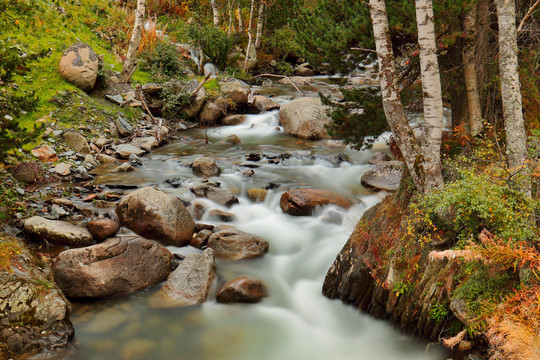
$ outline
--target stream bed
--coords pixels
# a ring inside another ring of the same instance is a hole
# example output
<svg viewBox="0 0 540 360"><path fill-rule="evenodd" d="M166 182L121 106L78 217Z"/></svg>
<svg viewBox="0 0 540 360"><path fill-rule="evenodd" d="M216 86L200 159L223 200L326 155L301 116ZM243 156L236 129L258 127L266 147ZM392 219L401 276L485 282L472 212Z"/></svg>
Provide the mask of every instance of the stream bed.
<svg viewBox="0 0 540 360"><path fill-rule="evenodd" d="M360 176L371 167L367 163L372 152L326 147L323 141L300 140L284 134L278 120L278 110L257 115L249 115L241 125L182 133L184 139L160 148L143 157L144 165L131 173L113 173L105 166L100 168L95 183L110 186L152 186L190 202L198 202L207 209L221 209L235 214L231 225L240 230L260 236L270 243L269 253L261 258L235 262L217 259L218 282L206 302L199 306L176 309L154 309L149 306L149 299L161 285L118 299L94 301L74 301L72 318L76 331L75 346L68 358L89 359L284 360L324 360L445 359L449 356L440 346L428 346L399 333L389 323L376 320L339 301L326 299L320 292L327 271L365 210L383 199L385 193L371 193L360 185ZM287 190L300 187L327 189L351 199L356 204L347 210L332 206L323 207L310 217L294 217L283 213L279 206L280 196ZM222 169L221 176L209 179L238 194L239 204L227 208L205 199L196 199L188 189L200 181L186 165L199 156L209 156L216 160ZM251 276L264 280L270 296L258 304L226 305L217 303L214 298L220 284L239 276ZM264 202L252 202L247 195L250 188L270 189ZM238 145L223 144L223 138L234 133L243 141ZM199 250L189 247L168 247L172 252L185 255ZM198 222L216 225L224 223L209 217L208 210ZM278 102L287 102L293 96L284 95L273 98ZM128 235L128 230L123 229L119 236ZM255 172L250 176L244 173L250 169ZM112 209L93 209L104 212ZM384 143L374 147L385 148Z"/></svg>

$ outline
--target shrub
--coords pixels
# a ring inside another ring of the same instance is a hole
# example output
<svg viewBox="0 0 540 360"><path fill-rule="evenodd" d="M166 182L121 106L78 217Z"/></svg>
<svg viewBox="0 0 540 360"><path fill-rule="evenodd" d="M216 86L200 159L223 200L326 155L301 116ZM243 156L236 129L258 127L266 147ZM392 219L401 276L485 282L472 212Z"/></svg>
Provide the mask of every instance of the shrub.
<svg viewBox="0 0 540 360"><path fill-rule="evenodd" d="M158 40L154 47L146 50L142 52L141 56L143 60L143 64L142 66L143 70L149 71L155 81L165 81L170 79L179 77L182 73L183 66L180 58L181 54L180 53L174 44L166 40Z"/></svg>
<svg viewBox="0 0 540 360"><path fill-rule="evenodd" d="M212 25L207 25L191 24L187 27L185 35L190 43L197 47L202 48L203 53L207 56L212 63L221 68L227 67L228 63L228 56L233 46L233 39L220 29Z"/></svg>
<svg viewBox="0 0 540 360"><path fill-rule="evenodd" d="M163 111L164 115L168 118L177 118L183 107L190 102L189 93L184 90L186 86L183 82L179 81L170 81L165 84L161 93L161 97L163 101Z"/></svg>

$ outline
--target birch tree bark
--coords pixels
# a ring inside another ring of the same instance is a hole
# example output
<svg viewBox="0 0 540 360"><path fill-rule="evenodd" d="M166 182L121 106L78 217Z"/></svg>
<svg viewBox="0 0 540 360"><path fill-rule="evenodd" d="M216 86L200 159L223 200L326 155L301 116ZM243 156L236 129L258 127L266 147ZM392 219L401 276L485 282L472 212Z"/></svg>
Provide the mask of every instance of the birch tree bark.
<svg viewBox="0 0 540 360"><path fill-rule="evenodd" d="M244 31L243 21L242 16L242 11L240 2L239 1L237 5L238 21L238 30L240 33Z"/></svg>
<svg viewBox="0 0 540 360"><path fill-rule="evenodd" d="M257 26L255 44L255 48L259 48L261 43L263 26L263 20L264 14L265 4L261 2L259 5L259 9L257 22Z"/></svg>
<svg viewBox="0 0 540 360"><path fill-rule="evenodd" d="M211 0L211 5L213 13L213 20L214 26L219 26L219 11L216 0Z"/></svg>
<svg viewBox="0 0 540 360"><path fill-rule="evenodd" d="M499 64L504 120L507 142L507 158L508 166L511 172L516 171L522 167L527 158L526 139L526 135L522 110L522 100L520 88L518 65L516 20L515 5L514 0L495 0L499 27Z"/></svg>
<svg viewBox="0 0 540 360"><path fill-rule="evenodd" d="M477 36L476 27L477 6L475 5L465 14L464 25L465 32L467 36L465 40L465 44L463 50L462 55L464 67L464 74L467 97L469 125L469 129L472 136L477 135L482 129L482 112L478 87L477 70L475 60L475 44Z"/></svg>
<svg viewBox="0 0 540 360"><path fill-rule="evenodd" d="M250 49L252 44L252 35L251 33L253 16L254 2L254 0L251 0L251 4L250 11L249 21L247 25L248 40L248 44L246 50L244 66L244 71L246 71L248 62L249 60Z"/></svg>
<svg viewBox="0 0 540 360"><path fill-rule="evenodd" d="M421 162L422 164L422 156L418 142L406 118L401 100L395 67L392 45L390 40L388 20L385 2L384 0L370 0L369 3L379 68L379 75L384 112L389 126L397 140L398 145L417 189L424 192L424 183Z"/></svg>
<svg viewBox="0 0 540 360"><path fill-rule="evenodd" d="M235 0L229 0L227 1L228 7L228 18L229 16L228 23L228 35L230 35L232 31L233 25L233 9L235 4Z"/></svg>
<svg viewBox="0 0 540 360"><path fill-rule="evenodd" d="M136 66L136 57L142 35L142 30L145 13L145 0L137 0L137 7L135 11L135 19L133 31L129 44L128 51L123 66L120 77L125 83L129 82L135 70Z"/></svg>
<svg viewBox="0 0 540 360"><path fill-rule="evenodd" d="M435 35L433 9L431 0L415 0L418 31L418 41L420 48L420 61L424 111L424 140L422 145L424 158L424 190L428 191L434 188L439 188L444 186L441 171L440 151L441 145L443 121L444 119L441 87Z"/></svg>

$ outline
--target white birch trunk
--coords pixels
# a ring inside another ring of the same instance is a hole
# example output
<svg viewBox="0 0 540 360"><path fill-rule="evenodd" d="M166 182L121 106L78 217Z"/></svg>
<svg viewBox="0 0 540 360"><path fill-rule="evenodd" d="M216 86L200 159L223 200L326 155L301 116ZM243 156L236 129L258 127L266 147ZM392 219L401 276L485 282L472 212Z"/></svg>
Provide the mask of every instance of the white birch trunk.
<svg viewBox="0 0 540 360"><path fill-rule="evenodd" d="M228 35L230 35L232 31L233 23L233 11L234 3L235 1L228 0L228 14L229 18L228 25Z"/></svg>
<svg viewBox="0 0 540 360"><path fill-rule="evenodd" d="M499 61L501 85L502 98L505 128L507 140L507 156L508 166L511 172L514 172L521 168L527 158L526 139L526 135L522 110L522 99L520 89L519 73L518 68L517 39L515 5L514 0L495 0L497 11L499 30Z"/></svg>
<svg viewBox="0 0 540 360"><path fill-rule="evenodd" d="M219 11L216 0L211 0L211 5L213 13L213 20L214 26L219 26Z"/></svg>
<svg viewBox="0 0 540 360"><path fill-rule="evenodd" d="M241 4L239 3L237 4L238 22L238 30L240 33L244 31L243 21L242 17L242 13Z"/></svg>
<svg viewBox="0 0 540 360"><path fill-rule="evenodd" d="M472 136L476 135L483 129L482 118L482 112L478 87L477 71L475 61L475 42L477 37L476 28L476 14L477 16L476 5L472 9L465 14L464 25L465 32L467 36L465 42L462 55L464 67L464 75L467 97L469 125L469 130Z"/></svg>
<svg viewBox="0 0 540 360"><path fill-rule="evenodd" d="M257 23L256 37L255 44L255 48L259 48L260 46L261 41L262 37L263 24L264 10L265 6L264 2L259 4L259 9Z"/></svg>
<svg viewBox="0 0 540 360"><path fill-rule="evenodd" d="M407 120L405 114L402 104L399 91L392 47L389 34L389 28L385 0L370 0L369 3L379 68L379 75L384 112L390 128L397 140L398 145L417 189L424 192L424 178L421 164L422 160L419 145Z"/></svg>
<svg viewBox="0 0 540 360"><path fill-rule="evenodd" d="M423 145L425 185L424 190L428 191L434 188L439 188L444 186L441 171L440 151L441 145L443 121L444 119L443 110L442 95L437 53L432 2L431 0L415 0L418 31L418 40L420 48L420 59L424 112L424 129L425 136Z"/></svg>
<svg viewBox="0 0 540 360"><path fill-rule="evenodd" d="M254 2L254 0L251 1L250 15L247 29L248 37L248 44L246 50L244 66L244 71L246 71L248 62L249 60L250 49L252 44L252 35L251 33L253 16Z"/></svg>
<svg viewBox="0 0 540 360"><path fill-rule="evenodd" d="M135 70L136 66L136 59L137 53L142 35L142 30L145 13L145 0L137 0L137 7L135 11L135 19L133 31L130 41L128 49L121 73L120 77L125 83L129 82Z"/></svg>

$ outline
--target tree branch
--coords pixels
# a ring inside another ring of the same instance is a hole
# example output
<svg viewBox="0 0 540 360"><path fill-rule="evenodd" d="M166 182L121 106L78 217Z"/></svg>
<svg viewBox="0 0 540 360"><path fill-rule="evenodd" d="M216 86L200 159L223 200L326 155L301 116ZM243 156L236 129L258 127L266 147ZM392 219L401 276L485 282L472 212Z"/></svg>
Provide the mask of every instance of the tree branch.
<svg viewBox="0 0 540 360"><path fill-rule="evenodd" d="M524 17L521 21L517 29L518 34L522 29L526 21L534 11L537 6L540 5L540 0L537 0L534 5L531 6L528 11Z"/></svg>

